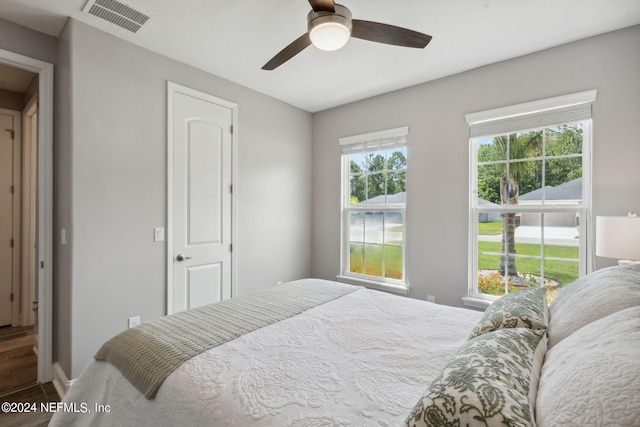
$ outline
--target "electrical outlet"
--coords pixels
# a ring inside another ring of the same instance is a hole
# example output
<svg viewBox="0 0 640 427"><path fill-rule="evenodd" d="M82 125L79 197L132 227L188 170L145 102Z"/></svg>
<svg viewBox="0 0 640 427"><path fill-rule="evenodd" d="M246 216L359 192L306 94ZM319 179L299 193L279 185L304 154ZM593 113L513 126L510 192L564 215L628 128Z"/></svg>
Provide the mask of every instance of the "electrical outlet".
<svg viewBox="0 0 640 427"><path fill-rule="evenodd" d="M135 317L130 317L128 320L128 327L131 328L140 324L141 322L140 316L133 316Z"/></svg>
<svg viewBox="0 0 640 427"><path fill-rule="evenodd" d="M430 302L435 303L435 296L433 295L427 295L427 301Z"/></svg>

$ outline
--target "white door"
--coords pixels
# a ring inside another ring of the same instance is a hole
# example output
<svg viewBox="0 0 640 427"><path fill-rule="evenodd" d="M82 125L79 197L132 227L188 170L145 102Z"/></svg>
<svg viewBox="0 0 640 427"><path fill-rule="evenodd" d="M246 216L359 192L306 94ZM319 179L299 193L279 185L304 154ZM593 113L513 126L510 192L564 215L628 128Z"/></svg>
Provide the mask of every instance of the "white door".
<svg viewBox="0 0 640 427"><path fill-rule="evenodd" d="M177 85L169 84L169 174L170 178L169 217L169 237L168 242L170 271L169 283L169 312L175 312L219 301L231 297L232 205L232 189L231 185L233 140L232 131L234 108L220 104L221 100Z"/></svg>
<svg viewBox="0 0 640 427"><path fill-rule="evenodd" d="M16 221L14 214L15 209L19 207L19 194L15 194L14 178L15 170L20 165L15 163L15 155L19 154L18 147L14 141L14 135L17 129L16 122L18 113L2 110L0 114L0 326L11 325L15 322L16 313L14 309L14 300L20 297L14 293L15 279L19 278L19 271L14 271L15 261L14 256L19 256L15 252L18 236L14 236Z"/></svg>

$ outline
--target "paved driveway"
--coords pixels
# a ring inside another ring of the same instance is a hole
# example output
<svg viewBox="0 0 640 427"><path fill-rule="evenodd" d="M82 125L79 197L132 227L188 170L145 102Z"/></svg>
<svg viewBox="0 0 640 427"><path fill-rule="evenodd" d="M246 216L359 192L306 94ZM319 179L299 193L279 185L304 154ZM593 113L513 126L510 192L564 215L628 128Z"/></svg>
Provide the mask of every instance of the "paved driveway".
<svg viewBox="0 0 640 427"><path fill-rule="evenodd" d="M579 246L579 233L577 227L544 227L544 233L545 243L550 245L569 246ZM518 226L516 230L515 238L517 243L540 243L542 228L538 226ZM500 242L502 237L501 235L479 235L478 238L481 241L487 241Z"/></svg>

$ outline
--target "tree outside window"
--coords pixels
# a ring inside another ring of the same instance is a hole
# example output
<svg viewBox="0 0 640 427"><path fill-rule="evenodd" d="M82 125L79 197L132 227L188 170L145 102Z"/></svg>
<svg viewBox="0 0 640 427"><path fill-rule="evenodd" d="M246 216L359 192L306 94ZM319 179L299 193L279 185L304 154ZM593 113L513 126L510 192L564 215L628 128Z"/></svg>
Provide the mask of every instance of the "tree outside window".
<svg viewBox="0 0 640 427"><path fill-rule="evenodd" d="M582 185L583 171L583 123L579 122L527 131L473 139L477 167L475 187L477 197L475 213L477 240L476 256L477 272L477 293L488 295L500 295L533 286L547 286L550 299L565 285L579 276L580 249L579 218L583 209Z"/></svg>

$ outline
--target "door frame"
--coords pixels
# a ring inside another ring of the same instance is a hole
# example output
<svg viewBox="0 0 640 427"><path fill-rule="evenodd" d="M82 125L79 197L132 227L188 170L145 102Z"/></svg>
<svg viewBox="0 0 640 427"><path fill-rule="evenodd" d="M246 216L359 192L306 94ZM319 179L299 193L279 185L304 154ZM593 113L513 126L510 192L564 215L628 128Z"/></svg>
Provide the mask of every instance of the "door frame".
<svg viewBox="0 0 640 427"><path fill-rule="evenodd" d="M37 257L36 250L38 246L37 237L37 175L37 157L38 137L37 132L38 120L38 97L35 93L27 104L22 113L22 146L21 203L22 210L21 221L21 282L20 286L22 299L21 318L21 326L36 324L34 313L33 300L37 297L35 288L37 269ZM33 129L34 121L36 130Z"/></svg>
<svg viewBox="0 0 640 427"><path fill-rule="evenodd" d="M238 157L237 153L238 147L238 104L214 96L167 80L167 200L166 249L167 299L166 314L173 314L173 296L174 286L173 273L174 239L173 212L175 204L173 191L174 179L174 168L175 164L174 153L175 142L174 137L174 93L181 93L228 108L232 110L232 123L233 129L231 137L232 151L231 178L232 184L231 205L231 241L234 247L231 253L231 297L236 296L237 276L236 240L237 232L236 228L237 224L237 168Z"/></svg>
<svg viewBox="0 0 640 427"><path fill-rule="evenodd" d="M52 361L53 335L52 331L53 315L52 273L53 269L53 141L53 78L54 68L53 64L42 61L12 52L0 48L0 62L18 68L24 69L39 74L38 103L38 187L38 259L40 267L38 271L38 298L39 302L38 319L39 330L38 337L38 381L43 384L52 380L53 365Z"/></svg>

